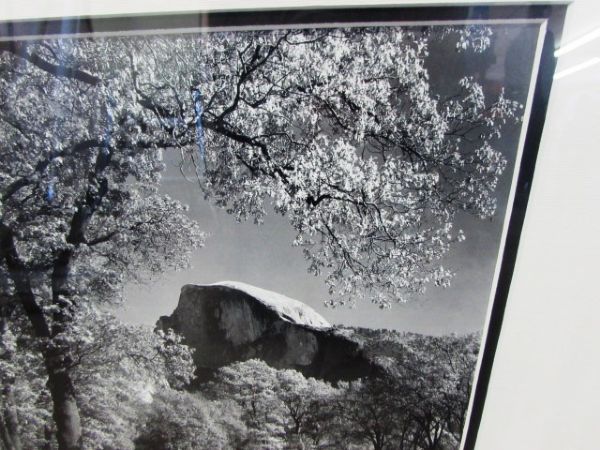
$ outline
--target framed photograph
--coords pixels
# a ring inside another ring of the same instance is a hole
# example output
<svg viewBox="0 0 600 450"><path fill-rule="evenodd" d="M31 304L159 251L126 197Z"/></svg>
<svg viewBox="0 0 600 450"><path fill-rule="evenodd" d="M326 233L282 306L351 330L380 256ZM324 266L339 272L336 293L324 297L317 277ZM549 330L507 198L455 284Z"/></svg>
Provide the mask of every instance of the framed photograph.
<svg viewBox="0 0 600 450"><path fill-rule="evenodd" d="M548 99L566 5L539 4L303 9L71 18L0 23L0 382L0 449L306 449L442 450L474 448L513 270Z"/></svg>

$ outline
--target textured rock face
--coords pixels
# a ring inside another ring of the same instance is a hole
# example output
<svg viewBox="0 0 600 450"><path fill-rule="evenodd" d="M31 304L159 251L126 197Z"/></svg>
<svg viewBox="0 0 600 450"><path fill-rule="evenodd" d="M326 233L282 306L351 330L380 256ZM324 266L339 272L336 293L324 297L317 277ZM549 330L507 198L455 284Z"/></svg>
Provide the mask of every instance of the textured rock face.
<svg viewBox="0 0 600 450"><path fill-rule="evenodd" d="M262 290L244 285L228 283L207 286L187 285L182 288L178 305L171 316L164 316L159 319L157 326L163 329L171 328L183 336L187 344L194 349L194 357L200 380L209 377L214 370L237 361L258 358L277 368L288 368L300 371L305 375L332 381L354 379L370 375L377 369L370 360L366 358L358 344L335 332L331 327L326 327L327 322L313 310L299 302ZM287 314L290 305L294 307L294 315Z"/></svg>

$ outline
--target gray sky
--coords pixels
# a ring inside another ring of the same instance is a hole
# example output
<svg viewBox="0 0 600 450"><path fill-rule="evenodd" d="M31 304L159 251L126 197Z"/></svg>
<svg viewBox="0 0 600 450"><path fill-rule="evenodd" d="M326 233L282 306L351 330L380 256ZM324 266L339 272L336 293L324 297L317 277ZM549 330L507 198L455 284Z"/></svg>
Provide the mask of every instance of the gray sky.
<svg viewBox="0 0 600 450"><path fill-rule="evenodd" d="M166 274L154 282L141 286L127 286L126 291L126 304L117 314L125 322L152 324L162 315L169 315L177 305L180 288L185 284L206 284L226 280L240 281L278 292L306 303L323 315L330 323L402 330L431 334L463 333L482 329L489 298L510 185L520 129L519 124L507 128L497 146L510 162L498 188L498 212L492 220L484 221L463 214L456 219L455 227L464 229L467 239L452 249L443 263L457 273L450 288L443 289L430 286L425 293L404 304L397 304L385 311L367 302L358 302L354 308L340 307L333 309L322 306L327 293L323 279L307 274L307 264L300 249L290 246L295 234L285 217L268 215L261 227L250 222L239 224L223 210L204 201L197 184L185 181L172 159L163 180L162 191L190 206L190 215L198 221L202 229L210 234L205 247L195 252L192 259L192 268L186 271ZM429 68L433 89L443 95L464 71L479 72L482 83L489 93L497 91L500 86L505 86L514 99L524 102L527 90L535 45L537 27L494 26L494 45L489 55L466 59L450 49L432 46Z"/></svg>

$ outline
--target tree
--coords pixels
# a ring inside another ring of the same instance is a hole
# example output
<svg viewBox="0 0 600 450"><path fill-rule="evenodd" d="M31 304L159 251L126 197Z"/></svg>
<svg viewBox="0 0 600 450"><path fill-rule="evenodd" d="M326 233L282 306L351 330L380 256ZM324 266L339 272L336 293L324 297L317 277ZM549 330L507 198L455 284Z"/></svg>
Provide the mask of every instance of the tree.
<svg viewBox="0 0 600 450"><path fill-rule="evenodd" d="M338 398L335 409L341 420L338 433L344 436L352 443L360 445L370 445L373 450L405 449L406 430L410 427L409 416L411 396L402 395L401 388L402 380L391 377L381 378L376 377L369 379L355 381L344 385L344 394Z"/></svg>
<svg viewBox="0 0 600 450"><path fill-rule="evenodd" d="M235 401L242 410L242 418L248 427L247 448L260 448L283 449L285 445L285 430L284 407L277 395L277 370L270 367L262 361L256 359L230 365L219 369L213 382L206 388L208 395L217 400L229 399Z"/></svg>
<svg viewBox="0 0 600 450"><path fill-rule="evenodd" d="M153 140L140 140L128 131L134 113L123 104L126 93L111 90L110 81L100 83L98 78L76 67L83 63L76 57L85 53L89 46L62 41L52 46L46 42L38 45L46 53L40 54L20 44L3 48L1 88L2 92L0 182L2 213L0 221L0 258L3 273L8 279L2 296L17 305L13 310L29 318L30 330L39 341L53 404L53 413L60 449L78 448L81 441L81 422L70 368L74 358L71 337L82 331L74 320L80 306L90 303L118 303L123 282L127 279L140 279L170 267L181 267L192 249L202 244L202 236L196 225L185 216L183 206L167 197L155 193L162 168L161 151Z"/></svg>
<svg viewBox="0 0 600 450"><path fill-rule="evenodd" d="M44 427L50 417L46 413L45 407L48 403L47 390L41 375L43 371L41 361L34 341L27 333L23 333L23 329L27 329L27 322L22 319L8 320L9 310L13 309L8 298L0 302L0 380L2 392L0 406L0 448L10 450L19 450L23 448L28 448L27 444L40 448L44 448L42 439Z"/></svg>
<svg viewBox="0 0 600 450"><path fill-rule="evenodd" d="M231 402L209 402L198 395L183 391L165 390L155 397L149 409L148 417L143 425L135 443L138 450L149 449L180 450L209 449L222 450L234 448L238 448L241 440L247 431L239 416L239 410L236 405Z"/></svg>
<svg viewBox="0 0 600 450"><path fill-rule="evenodd" d="M456 39L458 47L482 51L490 38L476 28L408 29L382 27L361 29L284 30L269 32L232 32L197 35L93 39L64 39L0 44L0 203L0 270L5 278L2 297L28 318L31 332L40 342L60 448L78 448L81 440L81 422L70 368L73 358L71 336L81 331L74 320L80 305L118 302L123 282L183 266L191 250L202 243L202 233L186 216L182 205L157 193L164 149L179 149L183 164L190 161L197 166L204 194L242 220L251 217L259 223L269 204L288 217L297 234L294 244L303 248L313 274L325 274L334 305L364 294L384 307L432 281L446 285L451 274L438 263L453 241L463 239L460 231L452 232L453 216L464 210L485 218L494 213L494 189L506 161L492 145L503 122L515 115L517 105L502 95L487 105L481 87L467 75L459 81L454 97L442 100L430 88L426 64L430 39Z"/></svg>
<svg viewBox="0 0 600 450"><path fill-rule="evenodd" d="M431 90L427 68L429 39L456 39L460 50L484 51L489 42L489 28L410 29L386 28L284 31L243 33L215 33L199 38L179 38L174 49L168 40L148 38L128 42L134 83L142 104L162 123L201 173L206 195L241 220L251 217L259 223L271 204L277 212L286 215L297 232L294 244L303 248L312 273L325 275L332 295L330 304L344 303L355 296L366 296L384 307L412 292L421 291L428 282L446 285L452 274L438 263L453 242L464 239L461 231L451 230L456 213L463 210L486 219L495 212L494 189L507 161L493 146L503 123L517 113L518 105L501 95L487 104L481 86L467 74L456 83L455 95L442 99Z"/></svg>
<svg viewBox="0 0 600 450"><path fill-rule="evenodd" d="M295 244L303 247L313 273L325 272L332 292L332 303L344 303L354 293L367 291L373 301L385 305L423 287L430 281L446 285L451 273L438 264L452 242L462 239L461 231L451 231L455 213L462 210L488 218L495 210L494 190L506 161L492 146L503 123L516 114L518 105L502 95L487 105L480 85L467 75L456 82L456 94L446 99L439 98L429 85L427 68L428 42L433 39L455 39L461 51L483 51L489 43L489 28L431 28L422 29L384 28L227 33L175 38L154 37L79 43L66 51L60 48L12 51L38 63L41 55L64 55L94 73L67 71L71 76L101 84L109 78L123 105L127 105L130 140L148 141L180 148L201 170L206 194L241 220L251 216L259 222L266 211L265 197L281 213L287 214L298 234ZM111 52L113 68L108 66L105 54Z"/></svg>
<svg viewBox="0 0 600 450"><path fill-rule="evenodd" d="M181 338L173 333L154 332L147 327L127 325L120 322L111 315L91 308L81 308L75 320L80 330L72 336L71 348L73 357L71 371L82 422L82 443L84 448L133 448L133 441L138 429L146 419L148 404L160 403L161 399L173 397L191 382L195 370L191 350L181 343Z"/></svg>
<svg viewBox="0 0 600 450"><path fill-rule="evenodd" d="M146 421L148 404L152 405L157 395L159 405L162 398L176 396L177 390L188 384L193 375L194 369L190 349L180 343L181 339L173 334L155 333L148 329L122 324L109 314L91 310L78 312L77 323L84 330L74 338L72 349L73 361L69 371L74 385L82 423L82 445L86 448L109 448L132 449L137 430ZM52 433L52 404L46 383L43 359L35 349L35 341L26 334L15 332L15 325L4 333L13 335L12 339L2 339L6 343L12 342L13 363L10 367L3 363L0 368L3 375L11 372L15 378L14 383L4 385L12 388L18 428L16 435L26 449L43 448L56 448ZM22 335L17 340L13 337L18 334ZM6 448L16 448L5 444Z"/></svg>
<svg viewBox="0 0 600 450"><path fill-rule="evenodd" d="M218 370L214 380L205 389L208 395L216 399L234 401L242 408L242 416L249 430L248 438L246 444L247 448L322 448L321 444L328 439L332 409L327 407L338 394L338 391L326 382L312 378L306 378L299 372L291 369L277 370L260 360L249 360L230 365Z"/></svg>
<svg viewBox="0 0 600 450"><path fill-rule="evenodd" d="M321 448L320 444L328 438L329 424L332 419L332 410L329 406L340 392L326 382L312 378L306 378L299 372L295 370L278 370L276 389L278 398L284 407L285 427L289 448Z"/></svg>
<svg viewBox="0 0 600 450"><path fill-rule="evenodd" d="M412 380L412 390L416 399L411 415L419 428L418 440L422 448L429 450L445 448L441 443L451 441L454 448L459 446L464 428L472 385L472 381L479 350L479 337L476 333L463 336L424 337L418 335L413 337L410 344L413 350L405 363L406 368L405 377Z"/></svg>
<svg viewBox="0 0 600 450"><path fill-rule="evenodd" d="M355 339L359 339L364 350L383 370L378 375L343 385L343 393L335 403L336 416L342 419L337 424L338 434L359 445L370 445L372 449L423 450L445 450L459 448L471 391L471 385L479 348L479 338L477 334L438 337L389 331L356 329Z"/></svg>

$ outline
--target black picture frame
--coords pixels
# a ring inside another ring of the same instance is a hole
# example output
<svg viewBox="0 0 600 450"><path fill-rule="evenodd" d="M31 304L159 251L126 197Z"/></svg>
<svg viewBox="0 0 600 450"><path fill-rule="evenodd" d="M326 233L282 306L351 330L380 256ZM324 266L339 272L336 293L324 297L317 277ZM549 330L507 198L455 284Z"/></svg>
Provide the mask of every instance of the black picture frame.
<svg viewBox="0 0 600 450"><path fill-rule="evenodd" d="M514 169L519 172L508 228L506 244L502 251L501 266L491 308L491 314L481 354L479 372L471 394L472 407L463 437L463 449L472 450L476 447L477 435L485 405L485 401L501 329L512 277L514 272L520 238L528 202L556 64L554 52L560 45L562 29L567 7L566 3L502 4L424 6L372 7L285 9L215 12L206 12L119 16L109 17L67 17L62 19L32 20L0 22L0 50L10 47L20 40L38 39L47 36L66 36L80 34L139 32L201 28L208 29L228 27L255 27L327 24L333 26L337 24L408 22L428 23L462 21L538 20L546 25L539 67L536 77L535 88L520 166Z"/></svg>

